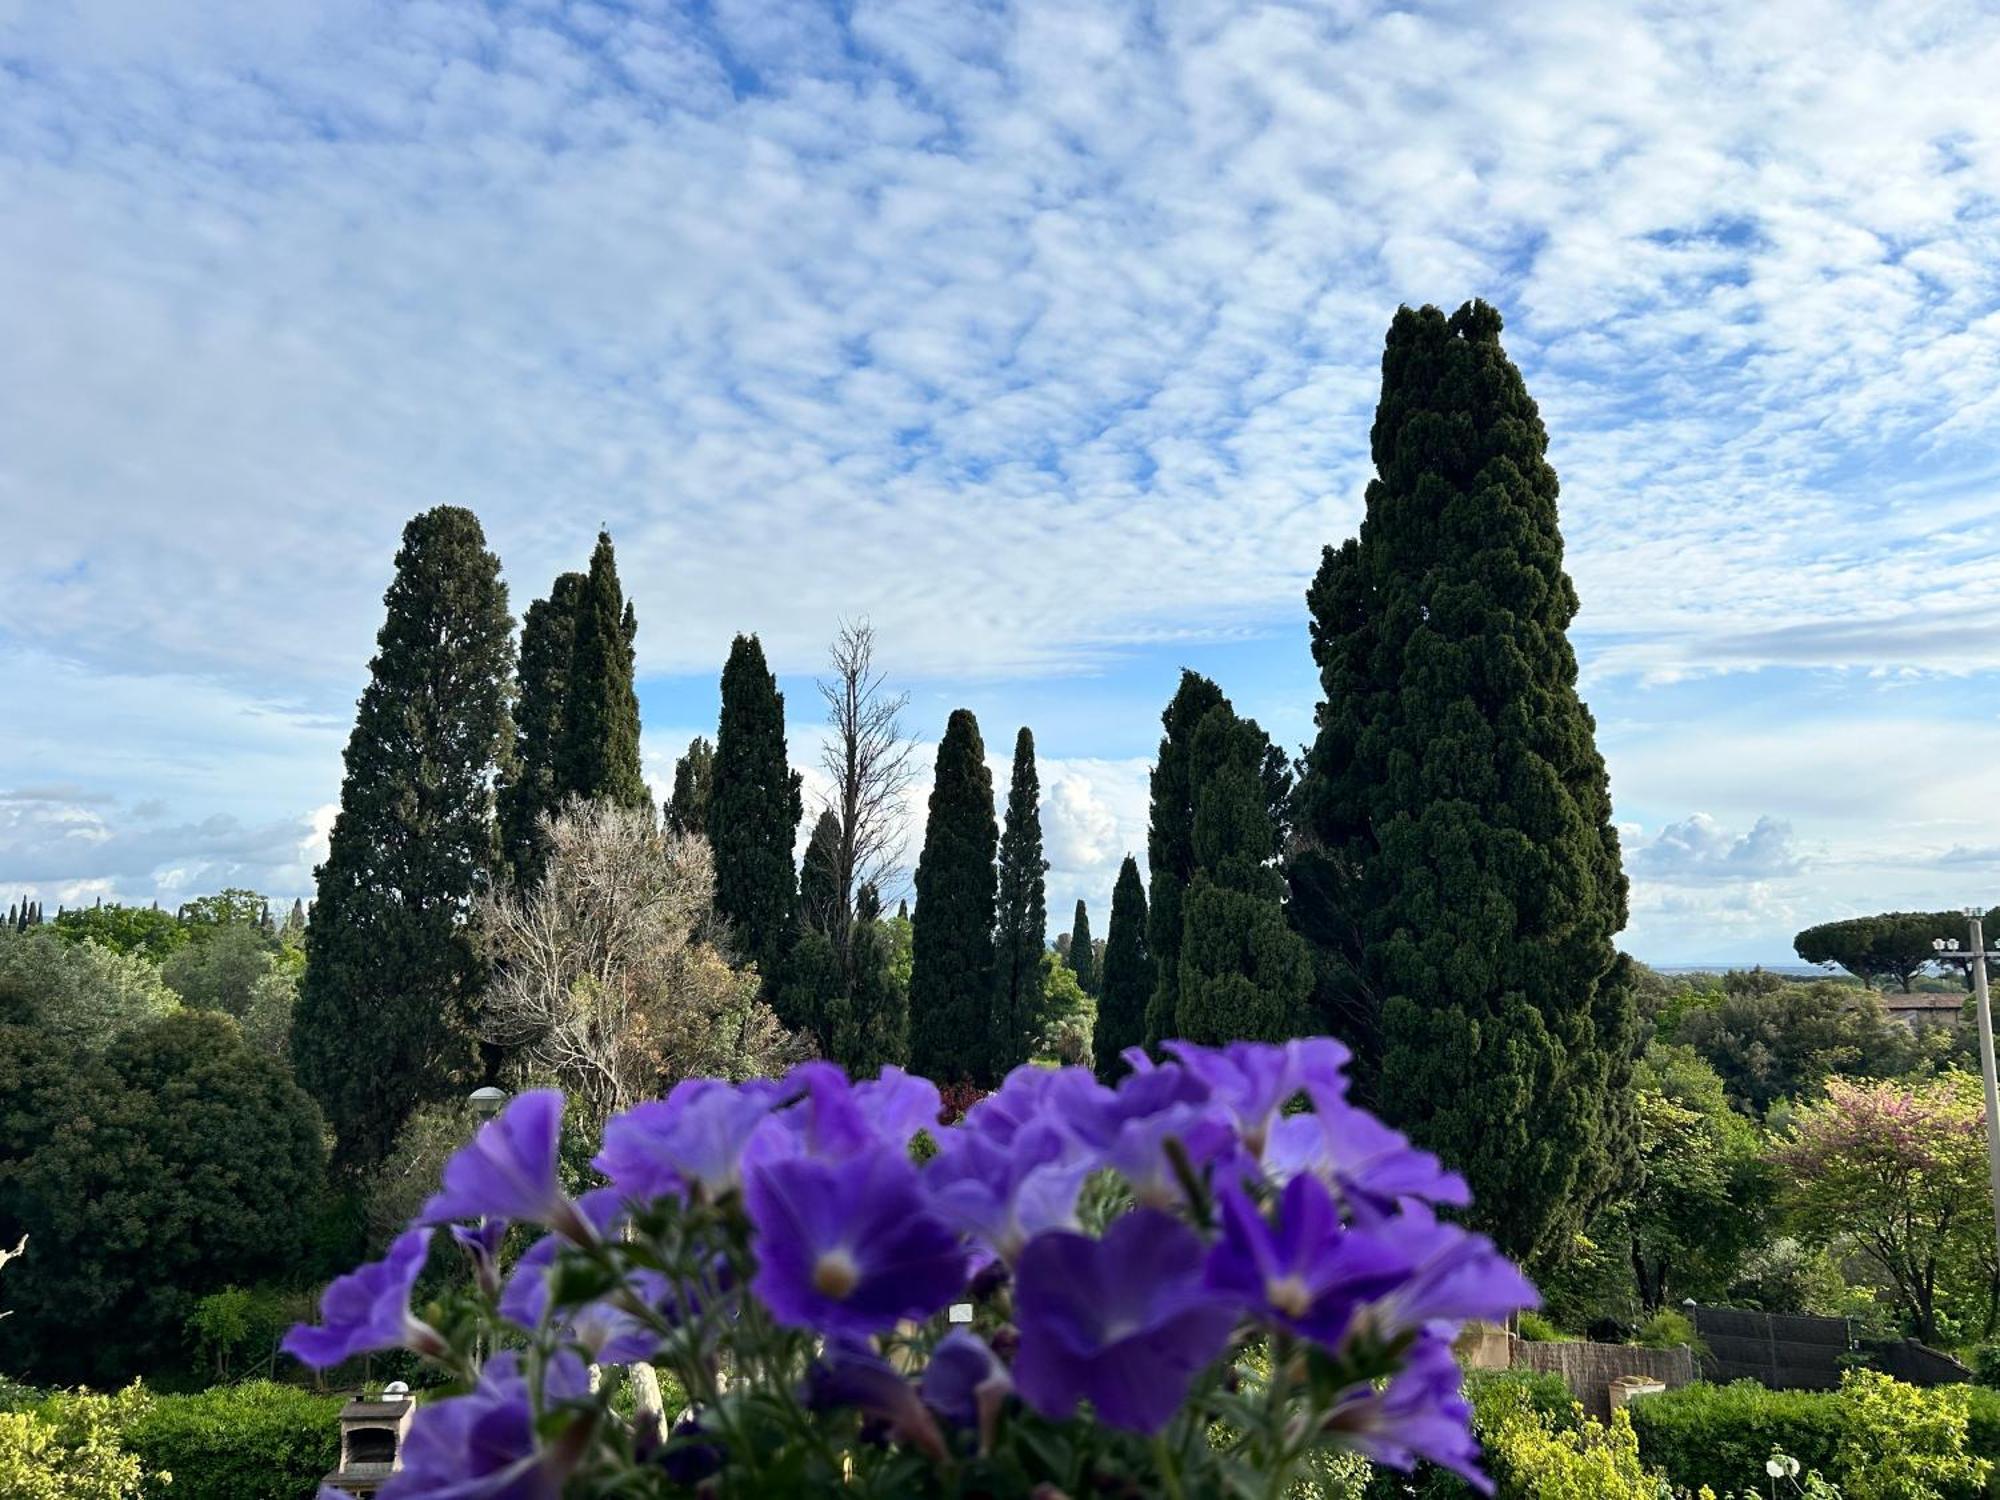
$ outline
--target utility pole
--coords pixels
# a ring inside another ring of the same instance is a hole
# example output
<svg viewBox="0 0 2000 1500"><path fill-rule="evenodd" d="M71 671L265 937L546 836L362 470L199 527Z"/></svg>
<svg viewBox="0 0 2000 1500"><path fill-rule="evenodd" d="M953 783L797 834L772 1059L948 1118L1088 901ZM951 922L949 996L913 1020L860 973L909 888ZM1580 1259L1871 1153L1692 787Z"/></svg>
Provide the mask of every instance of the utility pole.
<svg viewBox="0 0 2000 1500"><path fill-rule="evenodd" d="M1973 973L1979 1049L1984 1087L1990 1187L1992 1193L1996 1238L2000 1238L2000 1076L1996 1075L1994 1032L1989 997L1987 963L1989 956L2000 960L2000 953L1990 954L1985 949L1982 916L1977 908L1963 909L1969 925L1969 952L1960 956L1956 940L1936 939L1932 945L1945 963L1969 960Z"/></svg>

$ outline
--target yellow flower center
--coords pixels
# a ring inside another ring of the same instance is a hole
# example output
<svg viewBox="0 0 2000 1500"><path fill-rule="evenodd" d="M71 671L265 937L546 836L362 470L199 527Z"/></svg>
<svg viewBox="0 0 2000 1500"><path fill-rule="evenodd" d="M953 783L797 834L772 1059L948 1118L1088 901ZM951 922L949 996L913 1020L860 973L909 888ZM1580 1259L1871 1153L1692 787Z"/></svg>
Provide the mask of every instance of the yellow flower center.
<svg viewBox="0 0 2000 1500"><path fill-rule="evenodd" d="M1303 1317L1314 1301L1310 1290L1299 1276L1287 1275L1267 1281L1266 1294L1269 1304L1289 1317Z"/></svg>
<svg viewBox="0 0 2000 1500"><path fill-rule="evenodd" d="M813 1268L812 1283L817 1293L834 1300L842 1300L852 1293L860 1279L858 1266L852 1256L844 1249L832 1249L819 1256Z"/></svg>

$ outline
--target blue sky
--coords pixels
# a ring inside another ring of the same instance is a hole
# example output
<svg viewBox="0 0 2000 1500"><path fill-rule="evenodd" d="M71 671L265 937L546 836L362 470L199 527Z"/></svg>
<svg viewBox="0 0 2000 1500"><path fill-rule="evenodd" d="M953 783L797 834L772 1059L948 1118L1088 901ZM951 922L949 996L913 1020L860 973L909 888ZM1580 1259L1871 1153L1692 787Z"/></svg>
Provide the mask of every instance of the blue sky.
<svg viewBox="0 0 2000 1500"><path fill-rule="evenodd" d="M2000 109L2000 17L1980 4L1324 4L714 0L701 5L217 0L0 0L0 888L58 900L178 898L227 883L303 893L322 842L400 524L441 500L478 510L522 607L610 524L638 611L646 760L656 778L713 714L715 675L734 631L759 630L788 690L798 762L816 757L815 669L841 615L869 615L922 736L966 703L1003 756L1019 723L1036 728L1048 797L1052 911L1106 900L1119 857L1143 846L1145 766L1180 665L1208 670L1288 744L1307 737L1314 693L1301 595L1320 551L1357 523L1382 332L1398 302L1492 300L1549 425L1581 615L1574 632L1635 882L1628 947L1654 962L1783 959L1799 925L1855 911L1993 900L2000 885L2000 545Z"/></svg>

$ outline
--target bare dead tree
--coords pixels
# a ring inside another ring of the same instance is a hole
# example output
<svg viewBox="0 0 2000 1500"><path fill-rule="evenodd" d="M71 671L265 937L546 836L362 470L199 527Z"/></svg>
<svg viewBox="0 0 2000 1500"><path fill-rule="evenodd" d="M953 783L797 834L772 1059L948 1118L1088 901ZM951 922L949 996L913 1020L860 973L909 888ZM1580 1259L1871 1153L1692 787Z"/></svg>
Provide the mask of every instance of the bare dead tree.
<svg viewBox="0 0 2000 1500"><path fill-rule="evenodd" d="M915 742L903 732L900 715L908 703L908 694L884 691L884 674L873 665L874 630L865 619L856 623L843 621L828 654L833 676L818 683L833 734L822 753L822 766L833 783L832 808L841 827L836 864L837 892L833 938L845 972L851 969L853 902L861 885L873 883L880 888L903 861L905 796L918 770L910 761Z"/></svg>
<svg viewBox="0 0 2000 1500"><path fill-rule="evenodd" d="M649 809L576 802L543 825L548 856L542 881L530 890L495 892L482 902L481 925L498 970L481 1019L485 1039L513 1049L531 1073L559 1081L596 1122L683 1077L710 1074L733 1076L780 1070L804 1051L757 999L757 974L732 964L713 904L714 866L706 838L656 827Z"/></svg>

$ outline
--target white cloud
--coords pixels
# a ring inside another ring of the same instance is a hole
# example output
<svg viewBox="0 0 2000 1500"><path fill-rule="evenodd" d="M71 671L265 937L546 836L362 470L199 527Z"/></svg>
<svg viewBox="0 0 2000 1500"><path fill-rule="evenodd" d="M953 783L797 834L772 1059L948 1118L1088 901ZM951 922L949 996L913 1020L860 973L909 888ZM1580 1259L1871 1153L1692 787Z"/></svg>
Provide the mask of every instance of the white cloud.
<svg viewBox="0 0 2000 1500"><path fill-rule="evenodd" d="M1662 829L1653 839L1630 851L1626 858L1627 870L1634 878L1679 883L1702 883L1761 880L1800 874L1808 863L1797 847L1789 823L1763 816L1745 833L1732 832L1705 813L1698 813Z"/></svg>

